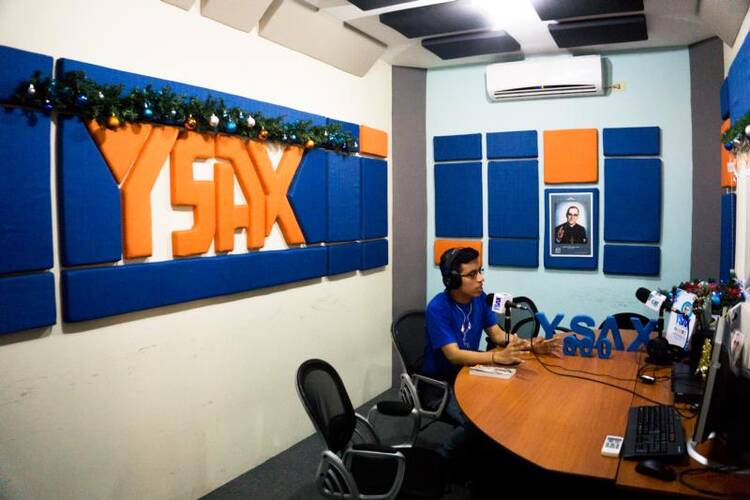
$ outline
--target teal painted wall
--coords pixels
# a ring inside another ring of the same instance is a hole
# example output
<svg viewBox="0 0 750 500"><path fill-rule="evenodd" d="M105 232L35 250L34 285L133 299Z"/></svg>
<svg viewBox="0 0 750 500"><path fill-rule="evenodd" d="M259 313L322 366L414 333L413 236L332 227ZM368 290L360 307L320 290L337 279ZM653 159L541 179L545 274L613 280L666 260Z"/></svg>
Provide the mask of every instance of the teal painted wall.
<svg viewBox="0 0 750 500"><path fill-rule="evenodd" d="M689 53L687 49L607 56L605 66L612 82L623 82L626 89L604 96L492 103L487 100L484 79L485 65L430 70L427 74L426 128L427 144L427 250L428 254L427 283L428 299L443 289L438 267L432 264L433 243L435 239L433 136L534 129L538 131L540 169L539 201L540 267L536 269L489 267L485 258L486 292L503 291L531 297L548 316L564 312L566 327L572 315L583 313L592 315L598 324L606 315L627 310L651 315L633 296L638 287L670 287L689 277L690 266L692 195L692 156ZM614 276L603 274L603 220L604 214L603 185L602 128L627 126L657 126L661 128L663 173L662 200L661 274L657 277ZM543 267L544 187L571 187L598 187L600 191L599 265L597 271L547 270ZM569 128L599 128L599 184L543 185L543 131ZM483 161L484 249L487 256L487 160ZM486 136L482 144L486 151Z"/></svg>

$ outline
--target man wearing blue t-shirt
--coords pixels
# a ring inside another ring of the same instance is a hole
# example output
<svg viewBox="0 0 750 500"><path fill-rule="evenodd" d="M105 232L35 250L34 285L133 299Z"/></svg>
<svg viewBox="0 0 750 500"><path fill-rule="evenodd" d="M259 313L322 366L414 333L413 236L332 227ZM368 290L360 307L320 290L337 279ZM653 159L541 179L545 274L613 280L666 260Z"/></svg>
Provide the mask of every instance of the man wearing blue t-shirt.
<svg viewBox="0 0 750 500"><path fill-rule="evenodd" d="M423 366L422 370L425 375L448 381L451 385L450 398L444 410L459 426L439 451L447 457L462 445L465 421L454 398L452 385L462 366L481 364L515 364L521 361L518 357L520 353L529 350L529 342L512 335L506 346L505 332L499 327L494 313L487 304L483 288L484 278L477 251L472 248L452 248L441 256L440 267L445 290L434 297L426 308L426 339ZM547 340L533 338L535 353L543 354L561 349L561 338ZM487 352L478 352L482 331L486 332L492 342L504 348Z"/></svg>

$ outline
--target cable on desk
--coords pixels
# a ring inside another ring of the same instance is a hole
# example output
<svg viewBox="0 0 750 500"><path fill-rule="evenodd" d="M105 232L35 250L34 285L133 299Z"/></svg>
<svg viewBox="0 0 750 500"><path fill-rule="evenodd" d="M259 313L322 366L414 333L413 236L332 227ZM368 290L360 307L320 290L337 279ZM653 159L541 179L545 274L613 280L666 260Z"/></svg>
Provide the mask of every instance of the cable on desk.
<svg viewBox="0 0 750 500"><path fill-rule="evenodd" d="M750 492L746 491L740 492L733 492L727 493L714 491L691 484L687 480L688 477L697 476L703 474L713 473L724 474L738 474L747 473L750 469L742 469L735 467L701 467L687 469L680 472L678 478L679 482L686 487L692 490L703 494L722 497L734 497L738 498L743 497L747 498L750 497Z"/></svg>

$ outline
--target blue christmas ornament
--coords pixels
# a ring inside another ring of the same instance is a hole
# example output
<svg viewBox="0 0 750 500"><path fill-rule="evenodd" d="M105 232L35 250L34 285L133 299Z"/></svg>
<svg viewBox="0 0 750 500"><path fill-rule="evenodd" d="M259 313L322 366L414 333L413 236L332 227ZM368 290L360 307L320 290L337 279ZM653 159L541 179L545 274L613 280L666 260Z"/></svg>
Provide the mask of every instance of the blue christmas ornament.
<svg viewBox="0 0 750 500"><path fill-rule="evenodd" d="M725 142L724 146L727 151L731 151L733 147L733 145L731 141L730 141L726 143Z"/></svg>
<svg viewBox="0 0 750 500"><path fill-rule="evenodd" d="M43 109L46 111L51 111L54 107L50 100L49 99L45 99L43 106Z"/></svg>
<svg viewBox="0 0 750 500"><path fill-rule="evenodd" d="M292 134L291 136L291 140L294 141L298 140L297 139L297 138L296 134Z"/></svg>
<svg viewBox="0 0 750 500"><path fill-rule="evenodd" d="M85 95L81 94L82 95L78 95L76 99L76 105L80 107L85 105L87 103L88 99L89 98Z"/></svg>
<svg viewBox="0 0 750 500"><path fill-rule="evenodd" d="M148 118L152 118L154 113L153 114L153 110L150 108L146 107L143 113L144 117Z"/></svg>
<svg viewBox="0 0 750 500"><path fill-rule="evenodd" d="M229 120L226 125L226 128L227 132L233 133L235 132L237 128L237 124L234 121L230 120Z"/></svg>
<svg viewBox="0 0 750 500"><path fill-rule="evenodd" d="M711 301L712 305L718 306L721 302L721 296L720 292L712 292L711 297Z"/></svg>

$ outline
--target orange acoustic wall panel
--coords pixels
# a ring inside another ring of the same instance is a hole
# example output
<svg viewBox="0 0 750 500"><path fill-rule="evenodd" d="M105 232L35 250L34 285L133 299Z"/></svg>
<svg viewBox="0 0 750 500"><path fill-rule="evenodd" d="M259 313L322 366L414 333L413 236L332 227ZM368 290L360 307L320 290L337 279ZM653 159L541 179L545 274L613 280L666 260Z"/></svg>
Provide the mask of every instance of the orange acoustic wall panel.
<svg viewBox="0 0 750 500"><path fill-rule="evenodd" d="M736 187L736 177L734 173L729 172L728 167L728 163L736 161L732 152L726 150L723 144L721 146L721 187L727 188L728 187ZM721 129L721 134L724 134L730 128L730 120L728 119L723 122Z"/></svg>
<svg viewBox="0 0 750 500"><path fill-rule="evenodd" d="M360 125L360 146L359 150L361 154L382 157L387 157L388 153L388 136L386 132L374 128L368 127L364 125Z"/></svg>
<svg viewBox="0 0 750 500"><path fill-rule="evenodd" d="M572 129L566 130L543 131L544 151L544 182L549 184L570 183L595 183L598 179L598 129Z"/></svg>
<svg viewBox="0 0 750 500"><path fill-rule="evenodd" d="M479 256L480 264L482 261L482 242L477 240L454 240L436 239L434 242L434 263L439 266L440 259L444 252L452 248L458 248L469 247L473 248L479 252Z"/></svg>
<svg viewBox="0 0 750 500"><path fill-rule="evenodd" d="M215 230L215 193L212 181L195 181L192 174L194 160L213 158L215 150L214 135L191 132L182 132L171 153L170 178L171 200L173 206L192 206L194 217L193 227L190 229L172 232L172 250L174 256L185 256L202 254L208 251L214 238Z"/></svg>

